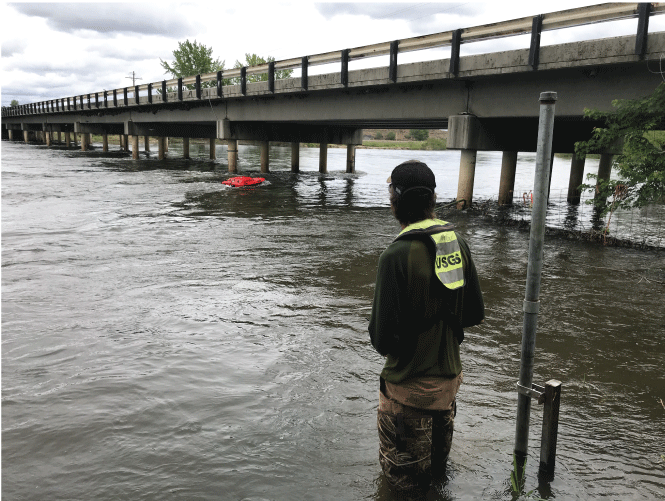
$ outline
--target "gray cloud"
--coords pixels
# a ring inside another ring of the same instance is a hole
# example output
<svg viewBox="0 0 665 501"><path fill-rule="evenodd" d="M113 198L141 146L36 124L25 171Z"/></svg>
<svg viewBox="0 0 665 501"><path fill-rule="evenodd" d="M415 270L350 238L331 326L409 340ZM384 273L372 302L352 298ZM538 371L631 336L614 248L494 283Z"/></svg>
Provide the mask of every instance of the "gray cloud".
<svg viewBox="0 0 665 501"><path fill-rule="evenodd" d="M82 30L87 30L106 35L125 33L152 35L158 34L177 37L195 35L197 29L196 25L188 20L188 16L183 15L174 8L161 8L160 4L146 4L138 3L134 4L116 3L107 4L97 3L16 3L10 5L19 12L28 16L44 18L53 30L70 33Z"/></svg>
<svg viewBox="0 0 665 501"><path fill-rule="evenodd" d="M373 20L399 20L406 21L413 32L420 35L445 31L475 25L473 18L482 12L483 6L477 3L436 3L423 2L419 3L315 3L316 10L326 18L333 18L338 15L364 15Z"/></svg>
<svg viewBox="0 0 665 501"><path fill-rule="evenodd" d="M10 57L14 55L23 53L23 52L27 46L27 42L23 40L12 40L2 44L2 57L5 58Z"/></svg>

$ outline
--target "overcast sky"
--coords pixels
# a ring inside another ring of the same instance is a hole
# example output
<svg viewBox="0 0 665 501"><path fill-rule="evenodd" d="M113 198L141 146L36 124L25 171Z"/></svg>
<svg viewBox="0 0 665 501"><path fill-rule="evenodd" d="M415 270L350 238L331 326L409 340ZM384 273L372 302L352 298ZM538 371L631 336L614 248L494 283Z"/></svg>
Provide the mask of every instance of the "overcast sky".
<svg viewBox="0 0 665 501"><path fill-rule="evenodd" d="M169 77L160 66L160 58L170 62L178 41L195 40L213 48L213 57L225 61L225 68L232 68L236 60L244 61L244 53L255 53L263 57L272 56L279 60L491 23L558 10L599 3L561 0L557 2L516 1L498 2L353 2L319 3L296 1L221 1L216 2L54 3L4 3L1 10L2 62L2 106L9 105L16 98L21 104L131 86L131 73L136 71L137 83L157 82ZM610 24L606 23L543 33L542 45L578 40L635 34L638 22L634 19ZM462 44L461 55L529 47L529 35L487 42ZM399 63L449 57L450 48L399 55ZM351 63L351 69L372 65L387 65L387 57ZM650 20L650 31L665 31L665 16L656 16ZM335 67L326 69L322 67L309 72L336 71Z"/></svg>

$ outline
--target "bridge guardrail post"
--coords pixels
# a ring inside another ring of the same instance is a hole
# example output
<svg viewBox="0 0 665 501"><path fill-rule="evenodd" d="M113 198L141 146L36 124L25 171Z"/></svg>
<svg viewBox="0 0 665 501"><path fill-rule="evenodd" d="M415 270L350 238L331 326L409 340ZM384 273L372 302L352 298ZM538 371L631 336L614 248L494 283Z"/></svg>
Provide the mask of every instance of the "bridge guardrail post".
<svg viewBox="0 0 665 501"><path fill-rule="evenodd" d="M148 86L148 103L151 104L152 104L153 100L152 99L152 83L149 83Z"/></svg>
<svg viewBox="0 0 665 501"><path fill-rule="evenodd" d="M182 80L184 80L180 77L179 79L178 77L178 86L177 93L178 99L179 101L183 101L183 97Z"/></svg>
<svg viewBox="0 0 665 501"><path fill-rule="evenodd" d="M342 51L341 66L341 83L344 87L348 87L348 69L350 49L346 49Z"/></svg>
<svg viewBox="0 0 665 501"><path fill-rule="evenodd" d="M164 79L162 82L162 102L166 103L168 100L167 89L166 82Z"/></svg>
<svg viewBox="0 0 665 501"><path fill-rule="evenodd" d="M535 70L538 68L542 26L543 20L543 15L538 15L533 18L532 24L532 28L530 48L528 64Z"/></svg>
<svg viewBox="0 0 665 501"><path fill-rule="evenodd" d="M134 92L135 104L138 105L140 104L139 87L140 86L134 86Z"/></svg>
<svg viewBox="0 0 665 501"><path fill-rule="evenodd" d="M242 95L246 95L247 89L247 77L246 75L247 67L242 67L241 70L241 91Z"/></svg>
<svg viewBox="0 0 665 501"><path fill-rule="evenodd" d="M390 56L389 75L389 79L394 83L396 83L397 77L397 60L398 52L399 40L395 40L390 43Z"/></svg>
<svg viewBox="0 0 665 501"><path fill-rule="evenodd" d="M196 97L197 99L201 99L201 75L199 74L196 75L195 87Z"/></svg>
<svg viewBox="0 0 665 501"><path fill-rule="evenodd" d="M460 50L462 29L457 29L452 32L451 53L449 72L455 76L457 76L459 68Z"/></svg>
<svg viewBox="0 0 665 501"><path fill-rule="evenodd" d="M114 89L113 92L113 106L116 107L118 106L117 95L117 89Z"/></svg>
<svg viewBox="0 0 665 501"><path fill-rule="evenodd" d="M123 100L124 106L128 106L128 89L126 86L123 90Z"/></svg>
<svg viewBox="0 0 665 501"><path fill-rule="evenodd" d="M222 88L223 86L222 71L218 71L217 74L216 82L217 92L217 97L221 98L222 96L223 98L223 90Z"/></svg>
<svg viewBox="0 0 665 501"><path fill-rule="evenodd" d="M306 91L308 90L308 56L303 56L301 62L301 88Z"/></svg>
<svg viewBox="0 0 665 501"><path fill-rule="evenodd" d="M641 58L643 58L646 52L647 47L648 29L649 19L651 11L651 3L640 3L638 6L638 26L636 38L635 53L637 55Z"/></svg>
<svg viewBox="0 0 665 501"><path fill-rule="evenodd" d="M274 60L273 62L269 62L268 73L268 78L269 92L274 93L275 79L275 65Z"/></svg>
<svg viewBox="0 0 665 501"><path fill-rule="evenodd" d="M104 108L108 108L108 93L105 89L103 95Z"/></svg>

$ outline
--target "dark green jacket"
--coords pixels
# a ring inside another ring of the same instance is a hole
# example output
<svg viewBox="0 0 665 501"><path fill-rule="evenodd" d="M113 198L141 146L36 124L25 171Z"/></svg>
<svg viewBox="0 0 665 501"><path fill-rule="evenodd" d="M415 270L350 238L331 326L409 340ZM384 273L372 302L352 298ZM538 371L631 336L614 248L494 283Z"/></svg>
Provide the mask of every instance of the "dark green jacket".
<svg viewBox="0 0 665 501"><path fill-rule="evenodd" d="M413 377L456 377L462 369L459 351L459 344L463 337L462 328L480 324L484 318L484 305L476 271L467 243L456 233L462 256L465 286L455 290L448 290L437 277L434 270L435 246L427 231L415 231L399 237L380 255L369 332L372 344L379 353L388 357L381 375L388 382L398 383ZM452 230L452 225L441 220L431 220L433 227L438 224L438 232L444 224L446 230Z"/></svg>

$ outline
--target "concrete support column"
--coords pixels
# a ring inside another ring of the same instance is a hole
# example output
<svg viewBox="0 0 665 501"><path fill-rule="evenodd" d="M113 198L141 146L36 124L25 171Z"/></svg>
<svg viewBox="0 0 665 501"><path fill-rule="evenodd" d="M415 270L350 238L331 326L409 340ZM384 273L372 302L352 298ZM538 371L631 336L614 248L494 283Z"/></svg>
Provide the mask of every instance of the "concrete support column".
<svg viewBox="0 0 665 501"><path fill-rule="evenodd" d="M58 144L61 144L61 131L58 131L57 134L57 140Z"/></svg>
<svg viewBox="0 0 665 501"><path fill-rule="evenodd" d="M168 152L169 148L169 137L165 137L164 140L164 151L167 152Z"/></svg>
<svg viewBox="0 0 665 501"><path fill-rule="evenodd" d="M88 142L87 144L88 139L88 135L84 133L82 133L81 136L81 150L83 151L87 151L88 147Z"/></svg>
<svg viewBox="0 0 665 501"><path fill-rule="evenodd" d="M269 141L262 141L260 144L260 163L261 173L269 173Z"/></svg>
<svg viewBox="0 0 665 501"><path fill-rule="evenodd" d="M185 159L189 159L190 157L190 140L187 136L182 138L183 148L183 158Z"/></svg>
<svg viewBox="0 0 665 501"><path fill-rule="evenodd" d="M123 148L125 152L128 152L129 150L129 136L125 134L124 136L123 134Z"/></svg>
<svg viewBox="0 0 665 501"><path fill-rule="evenodd" d="M320 143L319 171L321 173L327 173L327 154L328 144L326 143Z"/></svg>
<svg viewBox="0 0 665 501"><path fill-rule="evenodd" d="M165 151L166 139L167 138L159 136L161 137L158 137L158 159L160 160L164 160L165 158Z"/></svg>
<svg viewBox="0 0 665 501"><path fill-rule="evenodd" d="M355 173L355 160L356 146L348 143L347 148L346 171L348 173Z"/></svg>
<svg viewBox="0 0 665 501"><path fill-rule="evenodd" d="M228 142L228 148L227 152L228 158L228 169L229 173L237 173L238 148L238 144L237 140L229 139Z"/></svg>
<svg viewBox="0 0 665 501"><path fill-rule="evenodd" d="M132 159L137 160L138 160L139 156L139 136L137 135L133 135L132 138Z"/></svg>
<svg viewBox="0 0 665 501"><path fill-rule="evenodd" d="M517 161L517 151L504 151L502 158L498 202L499 205L512 205Z"/></svg>
<svg viewBox="0 0 665 501"><path fill-rule="evenodd" d="M70 146L71 138L70 139L70 134L69 132L65 132L64 136L65 138L65 146L68 147Z"/></svg>
<svg viewBox="0 0 665 501"><path fill-rule="evenodd" d="M25 130L24 132L23 130L24 142L27 143L29 142L29 131Z"/></svg>
<svg viewBox="0 0 665 501"><path fill-rule="evenodd" d="M299 172L299 148L300 142L291 142L291 172L295 173Z"/></svg>
<svg viewBox="0 0 665 501"><path fill-rule="evenodd" d="M13 141L13 130L11 129L9 129L7 130L8 136L9 141Z"/></svg>
<svg viewBox="0 0 665 501"><path fill-rule="evenodd" d="M209 140L209 146L210 151L209 153L211 161L216 159L216 138L212 136Z"/></svg>
<svg viewBox="0 0 665 501"><path fill-rule="evenodd" d="M150 140L149 136L144 136L144 151L146 152L150 152Z"/></svg>
<svg viewBox="0 0 665 501"><path fill-rule="evenodd" d="M470 206L472 202L474 181L475 175L476 157L477 151L469 149L461 149L460 169L459 174L457 198L460 202L456 205L459 210Z"/></svg>
<svg viewBox="0 0 665 501"><path fill-rule="evenodd" d="M108 134L103 134L102 137L103 152L108 152Z"/></svg>
<svg viewBox="0 0 665 501"><path fill-rule="evenodd" d="M568 203L575 204L580 204L581 192L578 187L583 183L585 161L586 157L584 156L578 157L577 153L574 153L571 161L571 168L567 198Z"/></svg>
<svg viewBox="0 0 665 501"><path fill-rule="evenodd" d="M609 153L601 153L597 177L596 190L596 196L600 195L598 187L601 181L606 181L610 179L613 155Z"/></svg>
<svg viewBox="0 0 665 501"><path fill-rule="evenodd" d="M51 146L51 139L49 131L44 131L43 133L45 142L48 148L49 147Z"/></svg>
<svg viewBox="0 0 665 501"><path fill-rule="evenodd" d="M77 137L77 133L75 132L73 132L73 138L72 143L73 141L73 146L76 148L78 145Z"/></svg>

